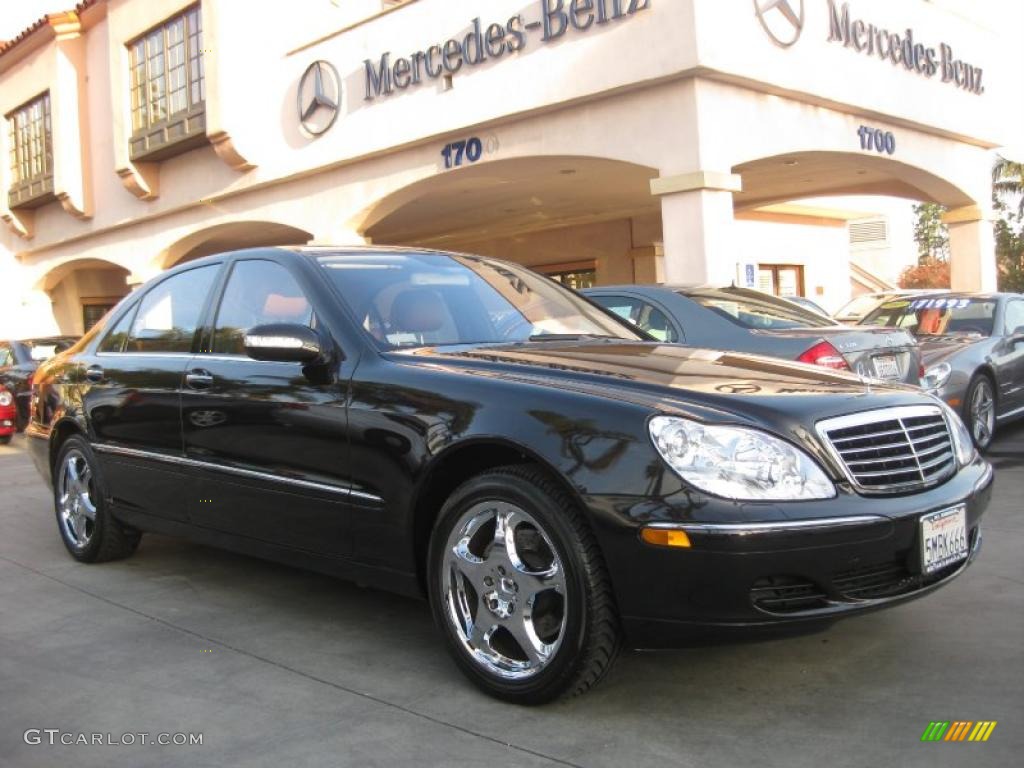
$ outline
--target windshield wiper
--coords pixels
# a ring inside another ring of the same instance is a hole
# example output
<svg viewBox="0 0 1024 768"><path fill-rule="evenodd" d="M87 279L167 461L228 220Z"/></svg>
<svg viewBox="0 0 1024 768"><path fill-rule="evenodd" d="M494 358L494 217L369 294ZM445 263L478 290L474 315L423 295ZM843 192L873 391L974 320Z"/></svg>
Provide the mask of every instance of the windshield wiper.
<svg viewBox="0 0 1024 768"><path fill-rule="evenodd" d="M626 339L609 335L591 334L555 334L544 333L530 336L528 340L532 342L555 341L553 342L568 341L601 340L613 340L626 341Z"/></svg>

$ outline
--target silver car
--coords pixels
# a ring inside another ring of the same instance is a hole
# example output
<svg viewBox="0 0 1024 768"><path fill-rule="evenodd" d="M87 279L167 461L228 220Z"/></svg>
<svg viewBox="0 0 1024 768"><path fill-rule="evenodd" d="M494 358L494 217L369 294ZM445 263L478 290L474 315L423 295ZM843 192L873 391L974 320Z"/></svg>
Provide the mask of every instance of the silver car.
<svg viewBox="0 0 1024 768"><path fill-rule="evenodd" d="M922 371L920 353L912 335L903 330L838 325L832 320L798 306L788 300L752 290L734 287L721 288L624 285L581 290L585 296L659 340L712 349L737 351L804 362L838 370L851 371L863 376L918 385Z"/></svg>
<svg viewBox="0 0 1024 768"><path fill-rule="evenodd" d="M865 317L863 324L910 330L918 339L925 367L922 384L961 412L979 448L984 449L989 446L998 427L1014 419L1024 417L1024 295L1005 293L951 293L940 296L900 299L887 302Z"/></svg>

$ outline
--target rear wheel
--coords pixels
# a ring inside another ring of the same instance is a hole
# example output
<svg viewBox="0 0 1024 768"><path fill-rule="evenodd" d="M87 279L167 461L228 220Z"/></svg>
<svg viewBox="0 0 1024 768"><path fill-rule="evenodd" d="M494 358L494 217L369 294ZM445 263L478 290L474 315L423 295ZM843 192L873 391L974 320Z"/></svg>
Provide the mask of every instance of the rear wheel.
<svg viewBox="0 0 1024 768"><path fill-rule="evenodd" d="M467 482L450 497L441 512L430 542L428 576L433 615L458 666L476 685L493 696L521 704L542 704L565 694L580 694L603 679L620 648L620 633L608 578L595 541L575 501L537 467L515 466L491 471Z"/></svg>
<svg viewBox="0 0 1024 768"><path fill-rule="evenodd" d="M964 407L966 424L970 430L975 443L978 449L984 451L989 447L994 437L996 425L996 398L992 382L985 374L980 374L973 379L967 391Z"/></svg>
<svg viewBox="0 0 1024 768"><path fill-rule="evenodd" d="M13 435L8 434L0 436L0 445L7 445L12 441Z"/></svg>
<svg viewBox="0 0 1024 768"><path fill-rule="evenodd" d="M81 562L99 562L123 558L133 554L142 535L118 522L110 512L102 477L95 456L86 440L78 436L71 436L60 448L54 470L54 497L56 517L62 540L71 555Z"/></svg>

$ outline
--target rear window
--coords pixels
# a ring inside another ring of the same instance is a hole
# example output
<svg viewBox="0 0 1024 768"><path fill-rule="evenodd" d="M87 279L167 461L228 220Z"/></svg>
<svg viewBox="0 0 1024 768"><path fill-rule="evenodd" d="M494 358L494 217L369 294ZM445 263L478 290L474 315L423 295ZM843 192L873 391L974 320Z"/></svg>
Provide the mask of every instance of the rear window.
<svg viewBox="0 0 1024 768"><path fill-rule="evenodd" d="M834 326L833 321L783 299L749 290L736 288L728 288L719 290L708 290L682 294L740 327L753 330L780 330Z"/></svg>
<svg viewBox="0 0 1024 768"><path fill-rule="evenodd" d="M993 299L980 299L958 296L943 296L945 297L890 301L884 304L865 318L862 324L883 326L905 329L917 336L946 335L971 335L990 336L993 331L997 302Z"/></svg>

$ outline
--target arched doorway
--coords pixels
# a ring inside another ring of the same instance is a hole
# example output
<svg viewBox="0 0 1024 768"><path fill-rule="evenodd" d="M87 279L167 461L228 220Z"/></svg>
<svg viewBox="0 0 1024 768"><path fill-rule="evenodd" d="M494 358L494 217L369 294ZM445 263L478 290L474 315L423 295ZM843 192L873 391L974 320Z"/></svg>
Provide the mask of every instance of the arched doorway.
<svg viewBox="0 0 1024 768"><path fill-rule="evenodd" d="M516 261L576 287L599 283L634 281L635 221L656 222L659 215L658 201L650 195L650 181L658 175L653 168L603 158L564 156L544 156L496 161L439 174L412 184L380 200L358 217L355 229L374 244L411 245L474 252Z"/></svg>
<svg viewBox="0 0 1024 768"><path fill-rule="evenodd" d="M307 244L313 237L312 233L284 224L265 221L237 221L210 226L181 238L168 247L160 254L158 268L167 269L178 264L212 254L248 248L274 246Z"/></svg>
<svg viewBox="0 0 1024 768"><path fill-rule="evenodd" d="M63 335L81 335L94 325L122 298L130 291L127 282L129 271L120 265L98 259L76 259L62 264L50 270L37 281L35 288L49 296L57 332Z"/></svg>
<svg viewBox="0 0 1024 768"><path fill-rule="evenodd" d="M807 151L782 154L741 163L731 170L742 178L742 190L734 193L738 271L737 279L757 288L782 295L801 295L816 300L832 312L853 295L896 287L904 270L917 264L919 253L914 239L912 203L935 203L969 216L951 225L961 246L955 254L962 280L985 263L984 247L986 220L975 198L960 185L933 172L881 154L826 151ZM783 234L781 224L790 224Z"/></svg>

